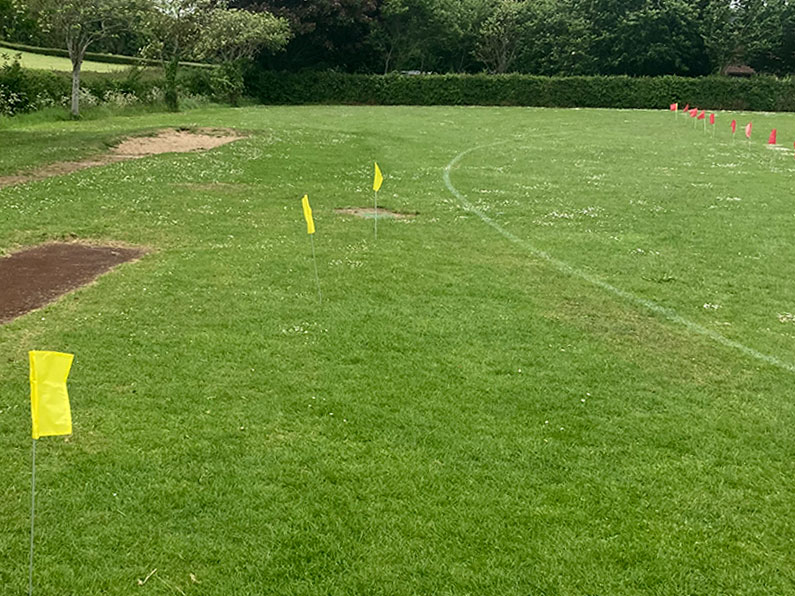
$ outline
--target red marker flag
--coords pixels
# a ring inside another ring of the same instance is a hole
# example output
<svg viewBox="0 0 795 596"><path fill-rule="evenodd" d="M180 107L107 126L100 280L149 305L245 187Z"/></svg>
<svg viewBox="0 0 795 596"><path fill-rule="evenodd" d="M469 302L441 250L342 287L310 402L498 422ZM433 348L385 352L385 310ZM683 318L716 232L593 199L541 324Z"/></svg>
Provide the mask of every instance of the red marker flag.
<svg viewBox="0 0 795 596"><path fill-rule="evenodd" d="M768 143L768 144L773 145L777 144L776 143L776 129L772 129L772 131L769 136Z"/></svg>
<svg viewBox="0 0 795 596"><path fill-rule="evenodd" d="M697 118L698 120L702 120L705 119L705 111L703 110L698 114Z"/></svg>
<svg viewBox="0 0 795 596"><path fill-rule="evenodd" d="M678 103L673 103L671 104L670 105L670 111L674 111L674 112L678 111Z"/></svg>
<svg viewBox="0 0 795 596"><path fill-rule="evenodd" d="M699 111L695 108L694 108L690 110L690 117L693 118L697 116L698 112Z"/></svg>
<svg viewBox="0 0 795 596"><path fill-rule="evenodd" d="M730 127L731 125L732 134L735 134L736 130L736 120L732 119Z"/></svg>
<svg viewBox="0 0 795 596"><path fill-rule="evenodd" d="M746 137L750 140L752 128L752 123L749 122L746 126L745 129L745 133Z"/></svg>
<svg viewBox="0 0 795 596"><path fill-rule="evenodd" d="M686 104L685 109L684 107L684 112L689 112L690 109L689 104Z"/></svg>
<svg viewBox="0 0 795 596"><path fill-rule="evenodd" d="M711 112L709 120L710 125L714 125L715 123L715 114Z"/></svg>

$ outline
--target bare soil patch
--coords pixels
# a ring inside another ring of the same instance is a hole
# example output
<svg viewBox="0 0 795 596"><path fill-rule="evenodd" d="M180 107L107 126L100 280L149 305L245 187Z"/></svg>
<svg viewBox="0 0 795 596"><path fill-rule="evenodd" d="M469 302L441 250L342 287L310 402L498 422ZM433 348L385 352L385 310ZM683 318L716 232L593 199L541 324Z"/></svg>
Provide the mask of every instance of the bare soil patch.
<svg viewBox="0 0 795 596"><path fill-rule="evenodd" d="M136 260L146 253L146 249L111 246L97 246L74 243L49 243L14 253L0 259L0 324L5 323L51 302L60 296L89 283L121 263Z"/></svg>
<svg viewBox="0 0 795 596"><path fill-rule="evenodd" d="M0 188L17 184L21 184L67 174L92 167L110 164L131 159L137 159L153 155L168 153L179 153L208 150L246 137L232 129L201 129L195 130L167 129L159 131L155 135L129 137L123 140L106 154L77 161L58 162L46 165L29 172L6 176L0 176Z"/></svg>
<svg viewBox="0 0 795 596"><path fill-rule="evenodd" d="M159 132L155 135L151 136L129 137L111 150L111 154L125 159L145 157L151 155L179 152L204 151L236 141L245 137L230 129L200 129L195 131L185 130L168 129Z"/></svg>
<svg viewBox="0 0 795 596"><path fill-rule="evenodd" d="M391 219L404 219L416 217L417 213L402 213L379 207L376 209L372 207L365 208L340 208L334 209L335 213L351 215L359 217L372 219L376 217L376 212L378 218Z"/></svg>

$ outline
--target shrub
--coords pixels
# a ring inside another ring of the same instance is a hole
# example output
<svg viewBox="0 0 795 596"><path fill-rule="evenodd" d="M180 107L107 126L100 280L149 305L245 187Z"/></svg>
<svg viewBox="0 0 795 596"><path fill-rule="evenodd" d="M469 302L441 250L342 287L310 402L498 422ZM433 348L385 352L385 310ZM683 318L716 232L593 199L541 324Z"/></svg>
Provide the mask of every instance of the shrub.
<svg viewBox="0 0 795 596"><path fill-rule="evenodd" d="M71 96L71 78L69 73L23 69L17 60L10 56L0 61L0 115L7 116L56 105L67 105ZM101 73L85 72L81 77L81 105L87 107L107 103L119 106L127 106L139 103L154 103L164 101L164 80L160 72L150 69L133 68L123 73ZM213 70L185 68L178 82L183 92L191 97L211 95Z"/></svg>
<svg viewBox="0 0 795 596"><path fill-rule="evenodd" d="M0 114L7 116L22 112L35 110L49 102L60 103L60 97L70 90L68 79L63 79L53 73L23 69L15 57L5 55L0 63Z"/></svg>

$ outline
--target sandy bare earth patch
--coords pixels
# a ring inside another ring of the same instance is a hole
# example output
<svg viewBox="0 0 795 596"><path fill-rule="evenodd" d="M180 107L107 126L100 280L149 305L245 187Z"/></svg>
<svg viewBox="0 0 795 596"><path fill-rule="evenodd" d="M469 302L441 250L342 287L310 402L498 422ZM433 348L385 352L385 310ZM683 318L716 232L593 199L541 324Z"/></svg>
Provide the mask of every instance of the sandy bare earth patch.
<svg viewBox="0 0 795 596"><path fill-rule="evenodd" d="M0 176L0 188L17 184L21 184L67 174L84 169L132 159L167 153L180 153L207 150L239 140L247 136L230 129L200 129L194 130L166 129L149 136L128 137L105 154L78 161L59 162L43 166L32 171L6 176Z"/></svg>
<svg viewBox="0 0 795 596"><path fill-rule="evenodd" d="M416 217L417 213L402 213L379 207L377 209L370 207L365 208L340 208L334 209L335 213L351 215L364 218L375 218L377 213L377 217L387 219L404 219Z"/></svg>
<svg viewBox="0 0 795 596"><path fill-rule="evenodd" d="M75 243L49 243L20 251L0 259L0 325L52 302L60 296L87 284L122 263L138 259L146 253L146 249L134 247L100 246Z"/></svg>

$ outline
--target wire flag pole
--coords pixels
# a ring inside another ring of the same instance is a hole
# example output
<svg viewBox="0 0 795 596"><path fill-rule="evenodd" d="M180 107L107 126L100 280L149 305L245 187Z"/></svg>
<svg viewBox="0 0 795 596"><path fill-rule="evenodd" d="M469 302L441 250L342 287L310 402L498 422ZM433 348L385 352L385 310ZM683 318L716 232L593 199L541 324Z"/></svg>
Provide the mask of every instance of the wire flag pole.
<svg viewBox="0 0 795 596"><path fill-rule="evenodd" d="M32 438L32 469L31 492L31 516L30 539L29 568L29 574L28 595L32 596L33 590L33 572L34 550L34 533L35 511L35 488L36 466L35 461L37 440Z"/></svg>
<svg viewBox="0 0 795 596"><path fill-rule="evenodd" d="M377 199L378 195L378 191L374 191L374 237L377 242L377 228L378 214Z"/></svg>
<svg viewBox="0 0 795 596"><path fill-rule="evenodd" d="M377 230L378 210L377 201L378 193L383 181L383 175L376 161L374 164L374 175L372 187L374 192L374 238L377 242Z"/></svg>
<svg viewBox="0 0 795 596"><path fill-rule="evenodd" d="M29 350L31 397L32 472L31 477L31 521L28 595L32 596L33 589L34 542L35 520L35 506L36 490L35 486L36 468L36 448L38 437L45 436L72 435L72 421L66 382L74 358L73 354L50 351Z"/></svg>
<svg viewBox="0 0 795 596"><path fill-rule="evenodd" d="M316 260L314 242L314 235L310 235L314 268L317 289L318 293L319 303L322 304L322 295L320 286L319 281L318 269Z"/></svg>

